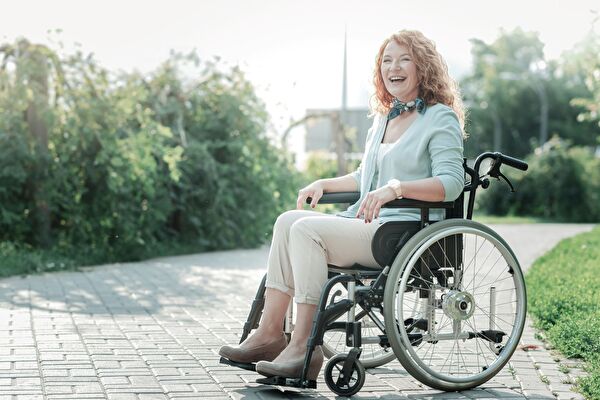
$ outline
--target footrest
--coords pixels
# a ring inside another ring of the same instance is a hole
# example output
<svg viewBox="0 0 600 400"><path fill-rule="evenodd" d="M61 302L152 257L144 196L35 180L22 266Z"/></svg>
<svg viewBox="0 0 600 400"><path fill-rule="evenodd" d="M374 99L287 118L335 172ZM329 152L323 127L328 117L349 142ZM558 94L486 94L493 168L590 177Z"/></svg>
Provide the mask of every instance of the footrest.
<svg viewBox="0 0 600 400"><path fill-rule="evenodd" d="M317 388L317 384L316 380L306 380L302 383L300 378L289 378L278 376L274 376L272 377L259 378L255 381L258 383L279 386L283 386L301 388L308 388L315 389Z"/></svg>
<svg viewBox="0 0 600 400"><path fill-rule="evenodd" d="M254 363L241 363L233 361L223 357L220 358L220 363L232 366L251 371L256 371L256 364Z"/></svg>

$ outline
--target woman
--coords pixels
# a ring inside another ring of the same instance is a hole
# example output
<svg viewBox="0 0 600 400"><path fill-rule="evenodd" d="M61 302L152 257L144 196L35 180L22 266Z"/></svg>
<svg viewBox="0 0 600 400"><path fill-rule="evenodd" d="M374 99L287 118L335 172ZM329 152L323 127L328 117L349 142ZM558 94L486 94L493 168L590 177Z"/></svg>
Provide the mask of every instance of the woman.
<svg viewBox="0 0 600 400"><path fill-rule="evenodd" d="M372 100L374 122L369 132L361 165L355 172L337 178L317 180L299 191L296 210L285 212L276 221L269 257L264 312L259 328L238 347L223 346L219 352L220 356L242 363L257 362L256 371L267 376L300 377L314 314L323 286L327 279L327 263L342 267L356 263L371 267L378 266L371 252L371 240L380 223L392 220L419 220L419 210L381 208L386 202L403 197L426 201L452 201L462 193L464 183L462 133L464 110L456 85L447 73L447 66L432 42L417 31L400 31L384 41L377 55L374 76L375 93ZM360 191L362 197L344 212L334 215L301 210L308 196L312 198L311 207L315 207L324 192ZM291 340L287 345L283 330L283 320L292 295L297 303L296 325ZM314 350L307 379L316 379L323 362L323 354L320 346ZM431 213L431 219L443 219L442 210Z"/></svg>

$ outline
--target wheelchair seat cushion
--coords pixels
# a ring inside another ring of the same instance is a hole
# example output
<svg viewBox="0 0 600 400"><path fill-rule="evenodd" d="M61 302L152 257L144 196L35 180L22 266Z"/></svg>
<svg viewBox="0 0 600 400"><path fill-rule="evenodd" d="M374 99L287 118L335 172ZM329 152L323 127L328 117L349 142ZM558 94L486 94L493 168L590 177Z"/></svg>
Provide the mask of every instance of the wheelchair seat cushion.
<svg viewBox="0 0 600 400"><path fill-rule="evenodd" d="M384 267L391 264L400 250L409 239L421 229L421 221L388 221L381 225L376 232L372 240L371 245L372 253L374 258L380 266Z"/></svg>

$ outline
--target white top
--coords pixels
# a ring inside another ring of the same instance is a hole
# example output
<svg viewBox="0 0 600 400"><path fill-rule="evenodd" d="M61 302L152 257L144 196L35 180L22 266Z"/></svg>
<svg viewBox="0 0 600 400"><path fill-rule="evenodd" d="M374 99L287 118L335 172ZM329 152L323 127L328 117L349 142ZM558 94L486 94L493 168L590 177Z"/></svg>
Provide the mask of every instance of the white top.
<svg viewBox="0 0 600 400"><path fill-rule="evenodd" d="M383 157L391 148L391 146L395 143L393 142L391 143L381 143L379 147L377 161L377 166L378 170L380 170Z"/></svg>
<svg viewBox="0 0 600 400"><path fill-rule="evenodd" d="M391 143L381 143L378 150L376 168L374 177L371 189L372 190L376 189L376 184L378 180L379 171L381 170L382 166L382 162L383 158L385 155L392 147L395 143L393 142Z"/></svg>

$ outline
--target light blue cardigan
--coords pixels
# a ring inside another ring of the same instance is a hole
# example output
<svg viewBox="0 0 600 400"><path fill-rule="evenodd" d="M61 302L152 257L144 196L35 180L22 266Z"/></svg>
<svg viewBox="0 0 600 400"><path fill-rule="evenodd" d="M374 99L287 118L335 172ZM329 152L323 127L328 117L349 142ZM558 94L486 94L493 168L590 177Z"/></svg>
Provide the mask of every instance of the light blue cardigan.
<svg viewBox="0 0 600 400"><path fill-rule="evenodd" d="M464 187L463 150L463 138L458 118L451 108L442 104L428 106L424 113L419 115L383 157L381 171L379 171L375 188L383 187L391 179L395 178L401 181L409 181L433 177L439 178L445 190L445 201L455 200L460 194ZM374 117L374 122L367 135L365 150L361 163L356 171L350 174L356 179L361 195L359 201L337 215L354 219L359 206L366 195L373 187L373 180L377 167L377 155L387 124L387 117L379 114ZM420 211L416 209L403 209L381 208L379 223L401 220L420 220ZM440 209L430 211L430 220L439 220L444 218L444 211Z"/></svg>

